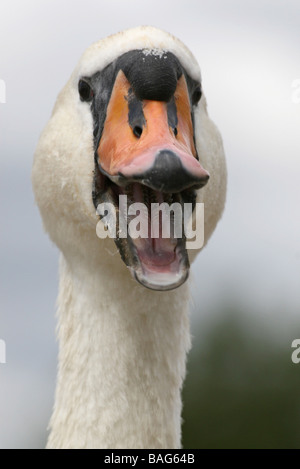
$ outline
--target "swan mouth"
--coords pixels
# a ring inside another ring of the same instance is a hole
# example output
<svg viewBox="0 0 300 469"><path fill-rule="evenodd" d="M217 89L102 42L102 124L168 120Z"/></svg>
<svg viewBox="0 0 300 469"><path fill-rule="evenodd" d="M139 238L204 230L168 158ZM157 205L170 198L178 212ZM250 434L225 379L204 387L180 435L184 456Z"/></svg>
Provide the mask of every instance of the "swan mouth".
<svg viewBox="0 0 300 469"><path fill-rule="evenodd" d="M194 209L196 198L196 191L192 188L186 189L180 192L168 193L155 190L139 182L128 181L127 185L123 179L123 185L116 184L96 167L95 172L93 196L94 206L98 207L102 204L107 208L109 203L115 209L115 233L114 240L122 259L130 271L134 279L145 287L154 290L165 291L175 289L184 283L188 279L190 265L186 248L186 240L184 232L184 204L189 203ZM170 216L164 220L163 213L158 218L155 209L162 203L167 210L173 206L179 208L176 219L174 211L170 210ZM134 212L139 214L133 217L132 206L138 203L145 209ZM102 212L101 219L108 231L110 230L109 222ZM179 224L181 224L181 236L177 237ZM168 230L168 237L164 237L164 229ZM133 227L138 227L138 231L135 235ZM169 228L164 223L169 224Z"/></svg>
<svg viewBox="0 0 300 469"><path fill-rule="evenodd" d="M204 186L209 178L209 174L200 164L195 145L191 103L188 84L184 75L172 59L169 64L167 59L155 60L147 65L144 80L140 81L138 68L135 63L131 64L135 72L118 70L107 107L104 121L99 133L99 123L95 127L95 168L93 202L102 220L110 231L109 236L113 237L123 260L136 280L146 287L155 290L171 290L180 286L188 278L189 266L184 228L187 217L185 211L187 202L194 209L197 190ZM107 217L106 212L102 211L104 203L112 206L115 216ZM141 56L140 67L147 63L145 57ZM152 209L158 205L163 207L160 212ZM162 84L161 73L165 76L167 82ZM138 214L134 210L138 203L140 209ZM153 78L149 82L149 72ZM110 225L114 225L114 231Z"/></svg>

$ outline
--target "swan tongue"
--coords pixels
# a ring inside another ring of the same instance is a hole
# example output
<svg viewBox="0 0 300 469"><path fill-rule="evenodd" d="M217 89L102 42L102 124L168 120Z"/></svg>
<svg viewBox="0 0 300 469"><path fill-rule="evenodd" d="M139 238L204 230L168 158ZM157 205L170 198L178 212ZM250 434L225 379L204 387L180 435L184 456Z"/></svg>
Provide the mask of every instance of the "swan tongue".
<svg viewBox="0 0 300 469"><path fill-rule="evenodd" d="M140 268L135 268L129 267L135 279L144 286L151 289L163 291L175 289L184 283L188 277L189 271L187 254L179 251L175 251L174 258L169 264L161 266L145 263L140 257Z"/></svg>
<svg viewBox="0 0 300 469"><path fill-rule="evenodd" d="M135 252L136 262L127 264L132 274L137 281L148 288L156 290L168 290L173 289L181 285L187 278L189 270L189 266L188 257L185 248L185 240L182 238L175 238L174 217L166 215L168 211L169 206L177 202L177 207L181 207L179 201L180 197L178 194L173 196L152 190L135 182L126 191L127 199L128 227L128 232L131 240L130 245ZM136 204L139 203L140 210L137 216L133 216L132 203ZM162 211L157 211L159 205ZM182 218L178 221L182 224Z"/></svg>

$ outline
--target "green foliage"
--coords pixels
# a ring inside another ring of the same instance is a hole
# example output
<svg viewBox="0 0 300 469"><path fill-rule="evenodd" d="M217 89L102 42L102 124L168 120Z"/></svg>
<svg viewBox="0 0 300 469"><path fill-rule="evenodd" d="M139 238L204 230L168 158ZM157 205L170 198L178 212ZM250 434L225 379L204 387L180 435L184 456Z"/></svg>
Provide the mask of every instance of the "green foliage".
<svg viewBox="0 0 300 469"><path fill-rule="evenodd" d="M283 346L279 341L262 332L257 321L250 331L237 319L240 315L225 313L222 320L208 329L204 328L200 331L193 331L195 344L189 357L188 372L183 394L184 407L183 416L183 447L191 449L202 448L274 448L300 448L300 365L293 364L291 360L291 341Z"/></svg>

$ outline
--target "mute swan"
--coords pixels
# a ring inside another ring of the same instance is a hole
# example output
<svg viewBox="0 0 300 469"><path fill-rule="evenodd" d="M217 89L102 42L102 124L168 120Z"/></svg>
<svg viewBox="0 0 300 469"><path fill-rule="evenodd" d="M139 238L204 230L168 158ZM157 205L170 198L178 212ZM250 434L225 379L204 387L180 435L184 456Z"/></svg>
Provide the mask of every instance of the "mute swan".
<svg viewBox="0 0 300 469"><path fill-rule="evenodd" d="M95 209L98 203L107 199L118 205L117 195L131 192L132 199L191 200L197 187L197 201L205 203L205 242L210 237L223 211L226 187L226 169L221 137L207 113L205 98L202 94L200 72L195 58L182 42L164 31L151 27L138 27L103 39L86 50L67 84L59 95L50 120L40 138L35 154L32 177L35 195L45 229L61 251L58 309L59 365L54 409L50 424L49 448L179 448L181 444L181 389L185 374L187 353L190 348L190 339L188 305L189 295L187 277L189 263L183 241L159 240L149 246L145 240L98 238L95 230L99 219ZM190 262L195 256L195 251L189 251Z"/></svg>

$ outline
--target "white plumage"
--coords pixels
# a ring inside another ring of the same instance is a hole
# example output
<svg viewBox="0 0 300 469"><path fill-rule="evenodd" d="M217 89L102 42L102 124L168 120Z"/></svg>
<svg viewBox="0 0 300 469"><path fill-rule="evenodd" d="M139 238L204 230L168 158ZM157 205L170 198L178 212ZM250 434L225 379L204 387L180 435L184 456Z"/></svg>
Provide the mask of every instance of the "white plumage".
<svg viewBox="0 0 300 469"><path fill-rule="evenodd" d="M186 355L190 347L188 301L189 297L188 284L169 292L151 291L134 282L121 258L112 239L99 240L96 235L96 226L99 221L91 197L94 165L93 124L89 106L79 101L77 88L79 77L100 71L120 55L132 49L138 49L173 52L193 79L200 79L200 73L196 60L188 49L177 39L167 33L151 27L139 27L109 37L91 46L84 54L69 81L58 97L52 116L41 136L35 155L33 170L33 187L45 228L61 252L58 306L59 366L54 411L50 422L51 431L48 443L48 448L179 448L181 444L181 389L185 374ZM220 134L207 114L205 96L195 108L195 139L200 161L210 174L210 181L198 194L198 200L205 203L205 242L210 237L221 215L224 206L226 186L226 167ZM194 251L189 254L191 260L196 256Z"/></svg>

